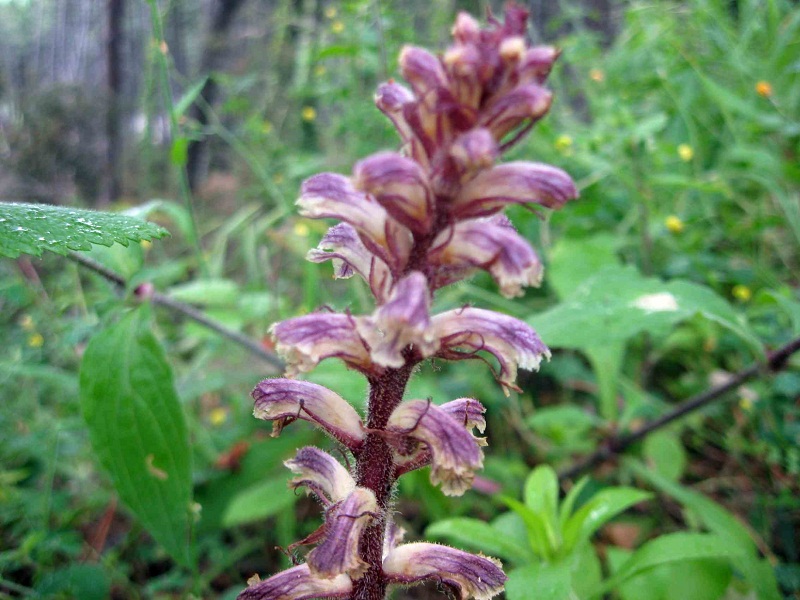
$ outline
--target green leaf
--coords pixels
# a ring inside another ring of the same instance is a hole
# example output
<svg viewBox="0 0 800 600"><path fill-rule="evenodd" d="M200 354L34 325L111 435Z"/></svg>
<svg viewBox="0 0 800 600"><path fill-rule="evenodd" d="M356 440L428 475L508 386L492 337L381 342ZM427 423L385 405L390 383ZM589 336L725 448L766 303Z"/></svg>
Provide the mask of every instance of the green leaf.
<svg viewBox="0 0 800 600"><path fill-rule="evenodd" d="M287 479L285 475L280 475L272 478L248 488L236 495L230 502L222 518L222 524L227 527L262 520L275 515L293 506L296 500L296 494L287 487Z"/></svg>
<svg viewBox="0 0 800 600"><path fill-rule="evenodd" d="M705 527L724 541L726 545L739 551L739 555L734 564L744 578L756 591L760 600L780 600L780 596L774 574L769 564L758 559L756 547L746 527L735 517L721 506L706 497L675 482L649 469L640 462L626 457L624 461L625 466L660 491L672 497L694 513Z"/></svg>
<svg viewBox="0 0 800 600"><path fill-rule="evenodd" d="M208 76L201 79L188 89L173 107L173 113L176 119L178 119L185 114L189 107L193 104L208 81Z"/></svg>
<svg viewBox="0 0 800 600"><path fill-rule="evenodd" d="M587 280L564 301L546 312L531 317L527 320L538 332L544 341L551 347L584 349L616 342L623 342L644 331L657 336L667 334L675 324L698 314L728 329L750 345L754 353L763 356L763 348L745 320L722 298L709 289L697 284L680 280L664 283L654 278L645 278L633 267L609 266Z"/></svg>
<svg viewBox="0 0 800 600"><path fill-rule="evenodd" d="M186 165L188 158L189 139L182 136L176 138L173 142L170 151L170 162L174 165L183 167L182 166Z"/></svg>
<svg viewBox="0 0 800 600"><path fill-rule="evenodd" d="M661 536L645 544L630 556L611 577L607 579L591 597L597 597L617 587L626 581L653 568L668 564L706 559L735 558L741 556L741 549L733 548L721 537L708 534L686 533L681 532Z"/></svg>
<svg viewBox="0 0 800 600"><path fill-rule="evenodd" d="M45 572L35 589L44 598L81 598L81 600L105 600L110 597L111 587L111 580L102 565L84 563L82 564L74 564L54 570Z"/></svg>
<svg viewBox="0 0 800 600"><path fill-rule="evenodd" d="M94 211L40 204L0 203L0 256L15 258L23 254L39 256L46 250L65 255L70 251L90 250L93 244L109 246L117 242L127 247L131 241L135 242L160 238L169 234L166 230L154 224L121 214Z"/></svg>
<svg viewBox="0 0 800 600"><path fill-rule="evenodd" d="M84 354L80 374L81 405L93 448L100 462L108 472L119 496L142 524L178 563L189 567L191 560L190 546L191 460L186 423L173 383L173 375L159 343L149 329L146 307L142 306L92 338Z"/></svg>
<svg viewBox="0 0 800 600"><path fill-rule="evenodd" d="M559 520L560 528L563 530L569 518L573 512L573 508L578 498L583 490L589 482L588 476L584 476L572 487L566 495L560 507L559 516Z"/></svg>
<svg viewBox="0 0 800 600"><path fill-rule="evenodd" d="M559 487L557 473L548 465L540 465L533 470L526 480L523 493L525 505L533 512L539 515L544 525L549 544L553 548L557 548L560 544L560 531L558 527L558 505Z"/></svg>
<svg viewBox="0 0 800 600"><path fill-rule="evenodd" d="M536 513L529 508L524 504L513 498L505 496L499 496L499 500L504 503L522 518L528 534L528 541L533 551L540 557L546 559L550 559L555 555L556 549L552 543L547 531L547 527L544 516Z"/></svg>
<svg viewBox="0 0 800 600"><path fill-rule="evenodd" d="M426 537L445 539L451 542L470 549L482 551L492 556L519 563L521 558L526 556L530 557L530 551L509 538L499 535L497 529L485 522L474 518L460 517L438 521L428 526L425 532Z"/></svg>
<svg viewBox="0 0 800 600"><path fill-rule="evenodd" d="M534 598L538 600L568 600L575 597L572 593L572 577L568 565L562 562L557 563L540 563L513 570L508 573L508 579L505 586L505 595L508 600L530 600Z"/></svg>
<svg viewBox="0 0 800 600"><path fill-rule="evenodd" d="M563 532L565 549L569 550L590 539L595 532L606 523L632 506L651 497L650 493L627 487L615 487L602 490L596 494L571 516L567 520Z"/></svg>
<svg viewBox="0 0 800 600"><path fill-rule="evenodd" d="M554 288L559 298L565 298L579 287L586 280L603 268L620 264L616 254L621 242L621 237L608 234L598 234L593 236L584 238L560 238L553 247L550 253L550 262L547 268L546 277L547 284Z"/></svg>
<svg viewBox="0 0 800 600"><path fill-rule="evenodd" d="M643 454L648 463L652 465L659 474L673 481L679 480L683 473L687 463L686 451L676 435L666 431L657 431L647 437L643 444Z"/></svg>
<svg viewBox="0 0 800 600"><path fill-rule="evenodd" d="M239 287L236 282L226 279L209 279L197 280L169 288L169 296L182 302L204 306L231 306L235 304L239 296Z"/></svg>

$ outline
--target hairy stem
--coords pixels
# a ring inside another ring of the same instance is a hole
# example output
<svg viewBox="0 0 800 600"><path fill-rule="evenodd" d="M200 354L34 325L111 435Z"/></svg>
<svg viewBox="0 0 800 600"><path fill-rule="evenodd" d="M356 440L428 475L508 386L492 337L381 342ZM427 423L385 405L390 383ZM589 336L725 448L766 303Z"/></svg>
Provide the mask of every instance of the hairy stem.
<svg viewBox="0 0 800 600"><path fill-rule="evenodd" d="M364 576L354 582L352 600L381 600L385 598L387 585L382 569L382 556L387 517L392 489L396 479L393 455L391 449L379 431L384 430L391 414L401 401L414 363L409 360L403 367L388 370L381 376L370 381L370 390L368 404L367 426L370 431L363 447L359 452L356 465L357 485L368 488L374 492L382 517L377 519L365 530L360 543L360 557L370 566Z"/></svg>

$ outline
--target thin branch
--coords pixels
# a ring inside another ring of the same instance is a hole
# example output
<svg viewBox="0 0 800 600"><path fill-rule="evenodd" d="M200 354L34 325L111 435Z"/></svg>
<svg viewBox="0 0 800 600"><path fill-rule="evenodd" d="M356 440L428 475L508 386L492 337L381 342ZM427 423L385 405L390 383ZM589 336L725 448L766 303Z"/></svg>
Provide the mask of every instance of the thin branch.
<svg viewBox="0 0 800 600"><path fill-rule="evenodd" d="M784 369L789 358L800 349L800 337L797 337L774 352L769 354L765 364L755 363L736 374L723 384L711 388L680 404L676 408L633 432L611 437L604 441L596 451L580 460L572 466L559 473L559 480L570 479L596 465L624 452L627 448L659 429L721 398L750 379L767 371L776 372Z"/></svg>
<svg viewBox="0 0 800 600"><path fill-rule="evenodd" d="M254 355L262 359L280 371L284 369L285 365L280 358L268 351L258 342L211 319L192 306L155 291L146 295L151 302L183 315L213 331L225 338L238 344ZM127 287L127 281L119 274L92 259L84 255L74 252L68 255L69 259L98 274L123 289Z"/></svg>

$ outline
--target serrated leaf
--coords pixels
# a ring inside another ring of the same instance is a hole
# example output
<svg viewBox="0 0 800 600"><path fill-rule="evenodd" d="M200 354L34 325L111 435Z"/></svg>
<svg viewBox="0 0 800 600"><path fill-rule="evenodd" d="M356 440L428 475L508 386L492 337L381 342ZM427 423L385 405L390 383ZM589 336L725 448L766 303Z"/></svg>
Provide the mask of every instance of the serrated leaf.
<svg viewBox="0 0 800 600"><path fill-rule="evenodd" d="M586 541L601 527L615 517L634 505L651 497L649 493L632 488L620 487L615 487L602 490L596 494L567 519L563 530L564 544L566 549L574 548Z"/></svg>
<svg viewBox="0 0 800 600"><path fill-rule="evenodd" d="M81 404L95 454L108 473L120 498L141 523L177 562L185 566L190 565L190 507L192 491L190 451L186 423L174 386L172 372L159 343L149 329L146 308L142 306L93 337L84 353L80 375Z"/></svg>
<svg viewBox="0 0 800 600"><path fill-rule="evenodd" d="M0 203L0 256L15 258L23 254L39 256L46 250L65 255L70 251L90 250L94 244L108 246L117 243L127 246L131 242L156 239L169 235L166 230L154 224L122 214L95 211L40 204Z"/></svg>
<svg viewBox="0 0 800 600"><path fill-rule="evenodd" d="M237 494L230 502L222 518L222 524L227 527L248 523L265 519L275 515L291 507L296 502L296 495L287 486L287 478L284 474L269 479L248 488Z"/></svg>
<svg viewBox="0 0 800 600"><path fill-rule="evenodd" d="M426 537L443 539L472 550L478 550L492 556L519 563L524 556L530 557L530 552L527 548L520 546L514 541L499 534L498 530L485 522L474 518L460 517L435 522L426 528Z"/></svg>

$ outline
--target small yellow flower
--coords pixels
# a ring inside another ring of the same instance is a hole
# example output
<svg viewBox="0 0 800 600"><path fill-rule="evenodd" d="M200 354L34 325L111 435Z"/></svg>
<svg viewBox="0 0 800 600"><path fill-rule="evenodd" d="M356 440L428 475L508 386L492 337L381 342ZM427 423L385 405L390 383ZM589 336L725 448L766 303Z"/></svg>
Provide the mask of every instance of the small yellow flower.
<svg viewBox="0 0 800 600"><path fill-rule="evenodd" d="M29 336L28 341L28 346L32 348L38 348L42 347L44 343L44 339L42 335L38 332L34 332Z"/></svg>
<svg viewBox="0 0 800 600"><path fill-rule="evenodd" d="M344 22L340 21L336 21L332 23L331 27L331 31L335 34L339 34L343 32L345 28Z"/></svg>
<svg viewBox="0 0 800 600"><path fill-rule="evenodd" d="M755 86L755 90L757 94L765 98L768 98L772 96L773 91L772 87L770 83L762 80L757 82Z"/></svg>
<svg viewBox="0 0 800 600"><path fill-rule="evenodd" d="M573 139L568 135L560 135L555 141L554 145L557 151L566 156L568 156L572 153Z"/></svg>
<svg viewBox="0 0 800 600"><path fill-rule="evenodd" d="M311 122L315 120L317 115L316 111L313 107L309 106L304 106L301 112L301 116L303 120L307 122Z"/></svg>
<svg viewBox="0 0 800 600"><path fill-rule="evenodd" d="M741 302L745 302L749 301L752 297L752 290L748 286L741 284L736 284L732 289L732 294L734 298Z"/></svg>
<svg viewBox="0 0 800 600"><path fill-rule="evenodd" d="M328 19L332 19L336 17L338 13L336 7L330 6L325 9L325 15Z"/></svg>
<svg viewBox="0 0 800 600"><path fill-rule="evenodd" d="M261 128L261 130L263 134L269 134L271 131L273 127L271 121L265 119L262 123Z"/></svg>
<svg viewBox="0 0 800 600"><path fill-rule="evenodd" d="M750 412L753 407L753 402L750 398L746 397L741 397L739 400L739 404L740 408L746 412Z"/></svg>
<svg viewBox="0 0 800 600"><path fill-rule="evenodd" d="M314 69L314 75L318 77L321 77L326 74L327 70L325 66L323 65L316 65Z"/></svg>
<svg viewBox="0 0 800 600"><path fill-rule="evenodd" d="M21 317L20 321L20 325L24 331L34 331L35 325L33 318L28 314L26 314Z"/></svg>
<svg viewBox="0 0 800 600"><path fill-rule="evenodd" d="M300 237L306 237L310 234L309 226L302 222L298 222L294 224L293 230L295 234Z"/></svg>
<svg viewBox="0 0 800 600"><path fill-rule="evenodd" d="M150 250L152 246L152 242L148 240L141 240L140 243L141 248L146 252Z"/></svg>
<svg viewBox="0 0 800 600"><path fill-rule="evenodd" d="M605 75L603 71L597 68L589 70L589 76L591 80L597 83L602 83L605 79Z"/></svg>
<svg viewBox="0 0 800 600"><path fill-rule="evenodd" d="M680 144L677 149L678 154L681 160L688 162L692 160L694 156L694 151L692 147L687 144Z"/></svg>
<svg viewBox="0 0 800 600"><path fill-rule="evenodd" d="M665 220L665 225L668 230L669 231L674 234L680 234L684 230L685 226L684 222L676 215L669 215Z"/></svg>
<svg viewBox="0 0 800 600"><path fill-rule="evenodd" d="M214 426L219 426L227 420L228 416L228 412L225 408L221 407L216 407L210 411L209 416L209 422Z"/></svg>

